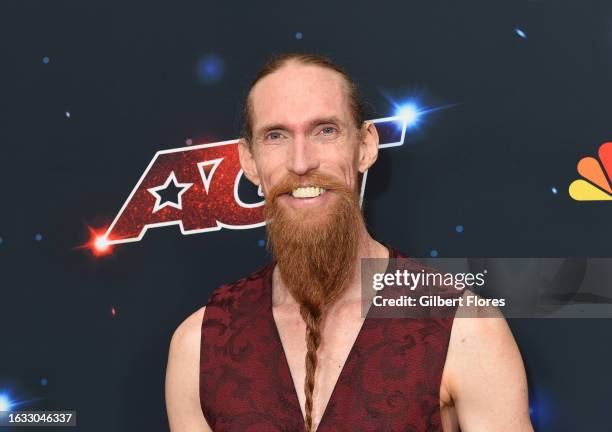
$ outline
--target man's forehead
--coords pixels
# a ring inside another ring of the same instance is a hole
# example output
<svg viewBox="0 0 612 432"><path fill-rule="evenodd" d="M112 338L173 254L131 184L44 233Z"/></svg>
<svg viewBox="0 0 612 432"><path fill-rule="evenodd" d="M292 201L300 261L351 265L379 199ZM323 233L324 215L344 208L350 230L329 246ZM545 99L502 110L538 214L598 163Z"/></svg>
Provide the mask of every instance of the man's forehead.
<svg viewBox="0 0 612 432"><path fill-rule="evenodd" d="M337 72L320 66L293 64L289 64L260 80L253 88L250 99L253 124L256 128L263 123L268 123L272 122L296 124L307 122L317 118L330 117L335 116L341 119L345 118L350 112L344 78Z"/></svg>

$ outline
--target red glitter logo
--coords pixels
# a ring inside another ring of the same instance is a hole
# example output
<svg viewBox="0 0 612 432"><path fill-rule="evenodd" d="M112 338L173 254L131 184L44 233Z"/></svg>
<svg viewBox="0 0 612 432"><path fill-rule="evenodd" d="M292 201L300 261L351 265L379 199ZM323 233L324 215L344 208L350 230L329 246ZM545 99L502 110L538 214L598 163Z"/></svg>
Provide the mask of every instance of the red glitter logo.
<svg viewBox="0 0 612 432"><path fill-rule="evenodd" d="M240 198L239 187L243 174L239 160L237 148L238 139L159 151L154 156L112 223L104 234L91 228L92 238L88 245L97 256L110 253L112 245L140 241L148 229L173 225L178 225L182 234L186 235L227 229L248 229L263 226L263 201L260 190L256 202L245 202ZM408 122L401 116L370 120L377 125L381 141L379 148L402 146ZM368 171L361 178L360 196L362 200Z"/></svg>

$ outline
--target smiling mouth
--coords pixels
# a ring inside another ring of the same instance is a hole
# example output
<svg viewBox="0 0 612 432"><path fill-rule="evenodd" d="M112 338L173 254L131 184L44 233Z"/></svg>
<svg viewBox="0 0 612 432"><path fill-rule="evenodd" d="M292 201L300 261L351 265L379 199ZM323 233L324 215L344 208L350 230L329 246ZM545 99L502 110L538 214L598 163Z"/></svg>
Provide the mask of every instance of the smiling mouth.
<svg viewBox="0 0 612 432"><path fill-rule="evenodd" d="M309 186L307 187L299 187L294 189L289 193L295 198L314 198L320 196L326 192L326 189L320 187L314 186Z"/></svg>

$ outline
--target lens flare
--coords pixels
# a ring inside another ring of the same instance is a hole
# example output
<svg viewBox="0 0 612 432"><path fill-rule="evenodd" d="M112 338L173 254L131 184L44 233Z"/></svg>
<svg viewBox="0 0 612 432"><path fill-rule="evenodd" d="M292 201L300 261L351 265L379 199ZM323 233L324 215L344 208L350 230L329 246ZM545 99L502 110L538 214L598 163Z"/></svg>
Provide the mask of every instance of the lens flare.
<svg viewBox="0 0 612 432"><path fill-rule="evenodd" d="M12 407L12 403L8 395L4 393L0 394L0 411L10 411Z"/></svg>
<svg viewBox="0 0 612 432"><path fill-rule="evenodd" d="M88 242L84 244L77 247L77 248L82 249L89 249L94 256L98 257L111 254L113 250L111 243L106 236L106 234L108 227L106 227L99 229L95 229L87 225L90 235L90 237Z"/></svg>
<svg viewBox="0 0 612 432"><path fill-rule="evenodd" d="M397 111L396 116L401 118L401 119L406 126L409 127L413 126L417 124L421 113L418 108L414 103L410 103L399 107Z"/></svg>

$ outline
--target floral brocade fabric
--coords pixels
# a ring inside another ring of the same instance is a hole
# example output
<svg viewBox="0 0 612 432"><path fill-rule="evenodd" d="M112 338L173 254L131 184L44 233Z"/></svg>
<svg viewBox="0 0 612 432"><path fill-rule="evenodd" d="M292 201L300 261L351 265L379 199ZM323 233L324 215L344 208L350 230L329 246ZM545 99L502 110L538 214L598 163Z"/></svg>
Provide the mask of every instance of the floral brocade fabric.
<svg viewBox="0 0 612 432"><path fill-rule="evenodd" d="M207 305L202 325L200 363L200 403L207 423L215 432L304 432L304 421L286 358L272 312L272 272L275 264L271 263L234 283L222 286L214 291ZM342 370L317 430L322 432L339 431L442 432L439 402L439 389L454 317L432 318L374 318L367 316ZM392 258L406 257L390 247Z"/></svg>

